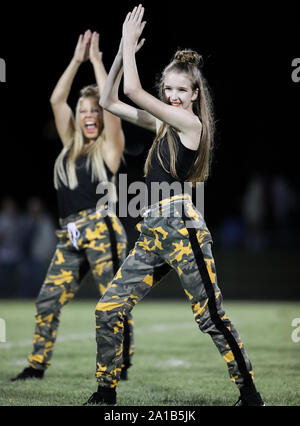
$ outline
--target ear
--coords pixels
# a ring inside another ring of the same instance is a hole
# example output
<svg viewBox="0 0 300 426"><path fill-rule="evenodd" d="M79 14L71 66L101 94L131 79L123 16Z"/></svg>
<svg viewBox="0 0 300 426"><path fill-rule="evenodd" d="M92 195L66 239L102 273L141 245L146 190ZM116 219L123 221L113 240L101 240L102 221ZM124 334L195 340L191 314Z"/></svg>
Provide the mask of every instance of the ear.
<svg viewBox="0 0 300 426"><path fill-rule="evenodd" d="M199 90L197 87L194 91L191 99L193 102L196 101L197 97L198 99Z"/></svg>

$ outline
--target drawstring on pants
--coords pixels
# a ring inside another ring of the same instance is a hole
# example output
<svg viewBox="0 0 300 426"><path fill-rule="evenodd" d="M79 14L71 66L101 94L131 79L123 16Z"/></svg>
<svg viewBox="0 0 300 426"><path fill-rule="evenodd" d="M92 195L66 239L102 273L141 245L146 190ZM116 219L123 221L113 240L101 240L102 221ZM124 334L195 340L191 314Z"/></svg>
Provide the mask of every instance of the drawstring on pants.
<svg viewBox="0 0 300 426"><path fill-rule="evenodd" d="M79 250L79 248L77 244L77 242L80 236L80 232L77 228L75 223L73 222L71 222L67 224L67 228L70 240L74 247L78 250Z"/></svg>

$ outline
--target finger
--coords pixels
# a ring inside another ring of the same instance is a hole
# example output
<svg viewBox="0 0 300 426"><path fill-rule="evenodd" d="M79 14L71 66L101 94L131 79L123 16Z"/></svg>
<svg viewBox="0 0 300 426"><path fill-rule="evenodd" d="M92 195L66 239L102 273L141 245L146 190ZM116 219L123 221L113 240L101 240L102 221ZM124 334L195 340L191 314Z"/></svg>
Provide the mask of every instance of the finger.
<svg viewBox="0 0 300 426"><path fill-rule="evenodd" d="M135 18L137 7L134 7L134 8L131 13L131 20L134 20Z"/></svg>
<svg viewBox="0 0 300 426"><path fill-rule="evenodd" d="M99 39L99 34L96 33L98 32L94 32L92 35L91 40L92 43L97 44L97 43Z"/></svg>
<svg viewBox="0 0 300 426"><path fill-rule="evenodd" d="M84 35L84 40L90 40L90 39L92 36L92 32L89 30L87 30Z"/></svg>
<svg viewBox="0 0 300 426"><path fill-rule="evenodd" d="M136 47L136 53L139 52L143 45L144 45L145 39L142 39Z"/></svg>
<svg viewBox="0 0 300 426"><path fill-rule="evenodd" d="M87 30L84 34L83 39L82 38L83 43L87 43L86 42L88 39Z"/></svg>
<svg viewBox="0 0 300 426"><path fill-rule="evenodd" d="M136 11L135 15L134 20L138 22L139 17L141 10L142 6L143 5L139 4L136 10Z"/></svg>
<svg viewBox="0 0 300 426"><path fill-rule="evenodd" d="M144 9L145 11L144 6L143 8L141 4L140 6L141 6L139 10L137 18L137 22L140 23L142 20L144 13Z"/></svg>
<svg viewBox="0 0 300 426"><path fill-rule="evenodd" d="M145 21L143 21L140 26L140 35L142 33L147 22Z"/></svg>
<svg viewBox="0 0 300 426"><path fill-rule="evenodd" d="M145 41L145 39L144 39L140 40L140 41L137 46L137 50L141 50L139 49L144 45Z"/></svg>
<svg viewBox="0 0 300 426"><path fill-rule="evenodd" d="M86 33L83 39L83 44L86 45L86 46L92 42L93 42L92 34L91 32L87 34Z"/></svg>
<svg viewBox="0 0 300 426"><path fill-rule="evenodd" d="M126 17L124 22L128 22L131 16L131 12L129 12Z"/></svg>

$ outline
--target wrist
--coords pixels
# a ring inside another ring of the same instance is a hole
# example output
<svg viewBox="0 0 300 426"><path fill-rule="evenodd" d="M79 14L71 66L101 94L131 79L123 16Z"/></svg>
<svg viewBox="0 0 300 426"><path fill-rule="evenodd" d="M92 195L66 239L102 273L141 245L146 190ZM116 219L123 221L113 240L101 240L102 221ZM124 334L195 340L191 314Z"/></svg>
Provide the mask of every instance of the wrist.
<svg viewBox="0 0 300 426"><path fill-rule="evenodd" d="M102 58L98 57L94 57L96 58L90 58L90 62L94 65L95 64L102 64Z"/></svg>
<svg viewBox="0 0 300 426"><path fill-rule="evenodd" d="M81 61L74 56L71 61L71 63L77 66L80 66L82 63L82 61Z"/></svg>
<svg viewBox="0 0 300 426"><path fill-rule="evenodd" d="M124 47L125 45L126 49L131 47L135 47L134 46L136 42L137 41L132 38L133 37L128 36L124 36Z"/></svg>

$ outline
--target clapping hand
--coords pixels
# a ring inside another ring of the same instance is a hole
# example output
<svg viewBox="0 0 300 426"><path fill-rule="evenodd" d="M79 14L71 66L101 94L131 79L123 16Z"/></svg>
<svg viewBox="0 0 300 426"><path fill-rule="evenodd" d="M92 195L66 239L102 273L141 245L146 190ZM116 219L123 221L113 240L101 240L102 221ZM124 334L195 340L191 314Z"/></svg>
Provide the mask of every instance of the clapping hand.
<svg viewBox="0 0 300 426"><path fill-rule="evenodd" d="M99 33L95 32L93 32L91 39L91 41L89 51L89 56L90 60L92 63L96 61L97 62L102 61L102 53L103 52L99 51Z"/></svg>
<svg viewBox="0 0 300 426"><path fill-rule="evenodd" d="M89 58L89 51L91 39L92 34L90 30L88 30L83 34L85 35L80 34L75 50L74 55L75 60L80 63L87 61Z"/></svg>

